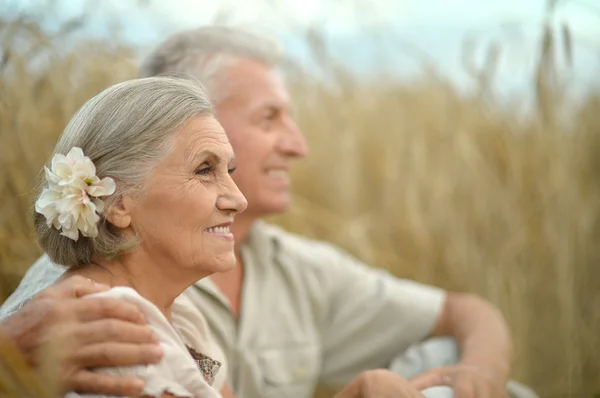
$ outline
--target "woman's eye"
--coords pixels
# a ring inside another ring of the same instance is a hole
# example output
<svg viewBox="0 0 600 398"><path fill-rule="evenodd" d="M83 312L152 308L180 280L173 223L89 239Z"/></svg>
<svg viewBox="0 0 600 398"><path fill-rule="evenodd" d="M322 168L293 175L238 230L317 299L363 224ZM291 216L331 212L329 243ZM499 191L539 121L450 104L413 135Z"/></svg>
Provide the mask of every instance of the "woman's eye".
<svg viewBox="0 0 600 398"><path fill-rule="evenodd" d="M230 175L233 174L233 173L236 169L236 167L232 167L234 168L230 168L229 167L228 172Z"/></svg>
<svg viewBox="0 0 600 398"><path fill-rule="evenodd" d="M210 174L213 170L214 169L210 166L201 166L201 167L197 169L195 173L199 175L206 175Z"/></svg>

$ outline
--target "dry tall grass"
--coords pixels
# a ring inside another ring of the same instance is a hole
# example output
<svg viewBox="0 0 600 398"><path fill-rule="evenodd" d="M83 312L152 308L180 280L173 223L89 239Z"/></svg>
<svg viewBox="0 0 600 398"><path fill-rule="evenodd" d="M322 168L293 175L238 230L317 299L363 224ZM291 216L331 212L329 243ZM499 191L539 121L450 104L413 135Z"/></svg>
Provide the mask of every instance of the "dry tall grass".
<svg viewBox="0 0 600 398"><path fill-rule="evenodd" d="M407 85L385 81L361 81L334 67L329 70L330 86L306 79L291 83L300 123L311 145L311 156L294 170L296 204L290 214L272 219L294 231L333 241L373 265L390 269L394 274L450 288L479 293L499 305L507 317L515 337L514 377L534 387L542 397L591 397L600 392L600 308L599 229L600 194L599 181L600 119L597 113L600 97L591 96L581 106L557 101L559 94L546 84L541 68L538 80L542 113L516 118L516 110L498 106L491 98L465 97L441 80L429 76ZM13 25L0 21L0 168L0 269L3 274L0 285L0 300L12 291L21 275L39 255L30 224L30 188L61 131L76 108L102 88L135 75L130 50L101 43L88 43L71 51L61 50L62 36L48 37L35 24L25 20ZM566 115L567 123L557 123L551 115Z"/></svg>

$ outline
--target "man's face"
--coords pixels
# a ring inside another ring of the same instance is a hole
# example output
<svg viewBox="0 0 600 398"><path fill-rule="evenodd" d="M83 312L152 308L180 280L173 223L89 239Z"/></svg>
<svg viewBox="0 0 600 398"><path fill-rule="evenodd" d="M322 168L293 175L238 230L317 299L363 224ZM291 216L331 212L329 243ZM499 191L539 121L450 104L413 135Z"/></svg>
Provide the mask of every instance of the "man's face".
<svg viewBox="0 0 600 398"><path fill-rule="evenodd" d="M282 81L272 68L251 60L241 60L224 72L228 88L227 97L216 105L216 116L227 134L236 155L236 172L231 176L249 202L245 215L260 217L285 211L291 202L289 173L292 160L303 157L307 154L307 142L291 116L289 95Z"/></svg>

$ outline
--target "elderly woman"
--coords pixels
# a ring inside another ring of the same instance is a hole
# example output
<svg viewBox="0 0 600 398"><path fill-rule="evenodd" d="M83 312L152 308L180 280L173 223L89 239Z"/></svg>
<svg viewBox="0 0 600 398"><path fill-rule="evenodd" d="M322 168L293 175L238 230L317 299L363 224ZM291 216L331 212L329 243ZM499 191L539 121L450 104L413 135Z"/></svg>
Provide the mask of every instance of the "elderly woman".
<svg viewBox="0 0 600 398"><path fill-rule="evenodd" d="M39 243L53 261L68 268L66 275L79 275L96 282L112 286L110 290L85 297L109 296L129 301L141 307L149 325L157 335L164 354L159 363L148 366L94 369L94 371L141 378L147 383L142 395L156 397L166 396L210 398L228 394L222 362L223 355L212 341L204 320L194 307L182 298L175 300L183 291L198 280L214 273L228 271L235 265L234 240L229 228L236 214L245 209L247 202L232 180L234 154L225 133L213 116L210 102L203 88L189 81L163 77L155 77L124 82L108 88L87 102L75 115L60 138L36 200L34 222Z"/></svg>

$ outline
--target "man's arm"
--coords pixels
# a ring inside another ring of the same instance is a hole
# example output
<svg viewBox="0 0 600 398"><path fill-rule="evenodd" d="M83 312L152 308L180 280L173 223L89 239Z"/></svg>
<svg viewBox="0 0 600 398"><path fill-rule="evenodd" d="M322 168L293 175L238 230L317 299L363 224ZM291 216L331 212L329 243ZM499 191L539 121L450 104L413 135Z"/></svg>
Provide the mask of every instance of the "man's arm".
<svg viewBox="0 0 600 398"><path fill-rule="evenodd" d="M493 306L474 296L448 292L436 287L394 277L386 272L369 267L335 247L322 242L310 241L295 237L288 237L284 251L294 255L302 274L319 321L323 355L320 382L330 385L343 385L364 370L387 367L395 357L410 347L434 335L449 335L456 339L464 353L460 366L429 372L410 381L421 391L429 387L451 384L458 393L457 397L471 398L503 396L509 371L510 337L502 316ZM469 388L475 392L486 391L480 395L471 393ZM498 394L488 394L490 390L498 390Z"/></svg>
<svg viewBox="0 0 600 398"><path fill-rule="evenodd" d="M299 240L286 242L287 246L284 250L295 255L297 263L296 268L302 270L299 276L307 290L307 298L315 310L314 315L318 325L323 356L319 381L323 384L334 386L345 385L360 373L370 369L387 368L395 357L430 335L442 311L446 297L446 292L438 288L396 278L387 272L370 267L335 247L321 242Z"/></svg>
<svg viewBox="0 0 600 398"><path fill-rule="evenodd" d="M61 346L57 360L64 389L108 395L137 395L143 390L143 384L140 380L129 378L121 378L90 372L88 368L102 366L125 366L152 363L159 361L162 354L158 346L156 337L152 331L145 326L145 320L139 309L133 304L112 299L102 298L78 299L83 296L107 290L107 286L98 284L78 276L68 278L41 292L18 311L0 323L0 333L14 343L30 365L35 366L39 364L38 352L48 343Z"/></svg>
<svg viewBox="0 0 600 398"><path fill-rule="evenodd" d="M366 371L360 374L338 393L334 398L384 398L388 397L401 398L424 398L424 396L407 382L403 377L386 370L380 369L376 370Z"/></svg>
<svg viewBox="0 0 600 398"><path fill-rule="evenodd" d="M435 369L415 378L411 381L419 390L434 385L451 384L458 396L470 397L483 396L505 396L505 386L509 378L512 344L509 330L499 310L486 301L474 295L457 293L448 293L442 312L433 331L433 336L452 336L460 346L461 354L460 362L455 366L445 368Z"/></svg>

